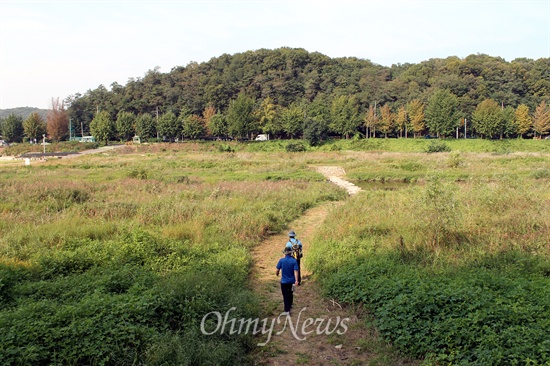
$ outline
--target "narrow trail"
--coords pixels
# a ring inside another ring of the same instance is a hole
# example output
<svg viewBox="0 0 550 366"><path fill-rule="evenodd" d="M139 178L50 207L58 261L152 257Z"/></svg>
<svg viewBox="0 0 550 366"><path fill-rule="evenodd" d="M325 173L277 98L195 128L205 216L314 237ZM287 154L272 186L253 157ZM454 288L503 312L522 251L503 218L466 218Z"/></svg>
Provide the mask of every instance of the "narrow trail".
<svg viewBox="0 0 550 366"><path fill-rule="evenodd" d="M298 364L317 365L350 365L367 364L372 356L365 347L365 340L371 340L375 337L350 309L343 307L335 301L322 297L319 285L312 279L307 260L312 238L332 208L344 202L331 202L310 209L301 217L289 225L289 229L293 229L303 244L304 256L302 263L302 285L295 290L293 312L291 317L296 332L292 332L288 319L284 316L279 317L281 324L275 325L271 340L264 346L259 347L259 365L294 365ZM279 278L275 276L275 266L288 239L287 231L267 238L253 250L254 265L251 278L254 290L259 294L269 319L276 319L283 310L282 296L280 291ZM333 182L347 189L350 195L356 194L360 189L341 179L344 175L343 169L336 167L320 167L316 169ZM308 327L303 325L308 317L317 322ZM259 337L259 342L266 342L267 336ZM320 319L326 319L318 329ZM347 329L342 326L343 319L347 319L344 323ZM342 182L331 178L338 177ZM317 329L325 330L318 334ZM330 318L330 327L326 327ZM330 330L339 330L341 334ZM283 330L283 324L287 325Z"/></svg>

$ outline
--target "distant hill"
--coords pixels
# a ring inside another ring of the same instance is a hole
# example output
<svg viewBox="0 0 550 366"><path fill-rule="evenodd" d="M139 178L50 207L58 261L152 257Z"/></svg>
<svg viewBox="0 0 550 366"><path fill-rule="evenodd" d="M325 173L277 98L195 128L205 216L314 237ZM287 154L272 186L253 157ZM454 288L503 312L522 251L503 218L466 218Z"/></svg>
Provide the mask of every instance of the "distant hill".
<svg viewBox="0 0 550 366"><path fill-rule="evenodd" d="M40 115L41 115L45 120L47 115L48 111L47 109L42 109L31 107L19 107L15 108L5 109L0 109L0 119L3 119L7 117L12 113L18 116L21 116L24 120L28 118L31 114L36 112Z"/></svg>

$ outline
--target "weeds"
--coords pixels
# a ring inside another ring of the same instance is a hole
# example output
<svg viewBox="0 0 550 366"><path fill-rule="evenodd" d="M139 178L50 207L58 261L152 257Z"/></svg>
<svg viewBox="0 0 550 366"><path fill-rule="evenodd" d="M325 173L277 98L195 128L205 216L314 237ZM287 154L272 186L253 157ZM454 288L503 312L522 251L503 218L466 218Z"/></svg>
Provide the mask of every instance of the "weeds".
<svg viewBox="0 0 550 366"><path fill-rule="evenodd" d="M253 318L259 315L258 301L246 287L251 260L248 249L270 232L284 230L288 223L319 202L344 198L346 194L321 182L316 173L302 171L304 164L289 160L234 155L230 161L224 153L190 155L183 159L175 158L173 149L165 149L163 158L125 151L119 156L92 156L77 160L50 162L16 174L4 175L0 191L0 364L21 364L243 364L249 362L247 353L253 341L250 336L202 335L199 326L202 316L212 311L225 312L232 307L237 307L236 317ZM267 174L284 178L265 180Z"/></svg>

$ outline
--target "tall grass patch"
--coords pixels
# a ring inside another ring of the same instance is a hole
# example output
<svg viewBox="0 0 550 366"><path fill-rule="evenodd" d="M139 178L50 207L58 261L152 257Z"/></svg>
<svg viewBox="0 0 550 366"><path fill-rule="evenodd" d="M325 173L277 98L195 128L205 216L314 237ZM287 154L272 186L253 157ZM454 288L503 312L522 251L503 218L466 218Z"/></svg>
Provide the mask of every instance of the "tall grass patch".
<svg viewBox="0 0 550 366"><path fill-rule="evenodd" d="M226 154L215 151L184 152L174 149L145 152L136 150L50 162L25 169L5 167L3 171L11 172L0 184L0 364L190 365L203 364L249 364L248 352L254 343L250 335L203 335L200 330L201 317L213 311L224 313L234 306L238 309L231 314L239 318L254 318L260 315L258 300L248 287L248 277L251 264L250 248L271 233L280 231L307 209L325 201L345 198L345 192L325 182L317 173L307 170L300 157L287 158L289 154L269 158L251 153L237 153L228 160Z"/></svg>
<svg viewBox="0 0 550 366"><path fill-rule="evenodd" d="M470 364L489 365L512 364L544 364L550 362L550 336L547 330L550 325L550 249L547 242L550 237L550 185L547 180L505 175L486 178L483 174L458 182L448 178L446 171L425 176L421 185L410 185L394 191L368 190L360 194L343 207L336 208L314 240L307 262L323 284L327 296L351 303L361 303L367 305L381 334L400 351L424 360L426 364Z"/></svg>

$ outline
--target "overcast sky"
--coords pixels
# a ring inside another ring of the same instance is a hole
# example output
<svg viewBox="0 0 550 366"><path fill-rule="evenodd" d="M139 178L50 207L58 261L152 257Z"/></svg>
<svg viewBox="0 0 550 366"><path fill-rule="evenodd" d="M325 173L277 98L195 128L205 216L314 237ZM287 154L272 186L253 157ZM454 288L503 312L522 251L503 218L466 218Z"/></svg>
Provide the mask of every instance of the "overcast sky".
<svg viewBox="0 0 550 366"><path fill-rule="evenodd" d="M461 57L479 53L502 57L507 61L522 57L534 59L550 57L550 0L493 1L487 0L463 1L443 0L421 1L364 0L360 1L345 0L331 1L282 0L154 1L20 1L0 0L0 109L28 106L49 109L52 97L63 99L72 94L85 92L102 84L109 88L114 81L124 86L130 77L142 77L149 70L159 65L161 72L169 72L174 66L184 66L192 61L203 62L226 53L231 54L264 48L271 49L282 47L303 48L310 52L319 52L330 57L358 57L385 66L400 63L418 63L432 58Z"/></svg>

